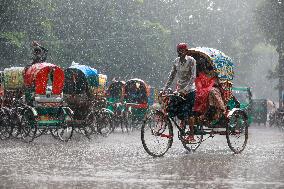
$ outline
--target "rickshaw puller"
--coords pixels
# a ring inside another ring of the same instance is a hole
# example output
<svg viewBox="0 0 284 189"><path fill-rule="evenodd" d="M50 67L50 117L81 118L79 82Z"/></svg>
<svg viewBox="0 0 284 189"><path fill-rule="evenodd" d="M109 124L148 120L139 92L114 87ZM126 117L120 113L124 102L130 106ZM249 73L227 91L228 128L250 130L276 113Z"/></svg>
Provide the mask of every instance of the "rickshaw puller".
<svg viewBox="0 0 284 189"><path fill-rule="evenodd" d="M192 57L187 55L188 49L188 45L185 43L180 43L177 45L177 49L178 57L174 60L172 69L168 78L168 80L163 90L164 94L168 88L173 82L173 81L177 75L177 86L176 88L178 93L186 99L186 102L184 103L182 111L183 111L183 118L181 121L181 127L185 127L185 120L188 120L190 132L190 134L187 139L191 142L195 142L194 135L194 122L193 109L195 97L195 89L196 67L196 60Z"/></svg>

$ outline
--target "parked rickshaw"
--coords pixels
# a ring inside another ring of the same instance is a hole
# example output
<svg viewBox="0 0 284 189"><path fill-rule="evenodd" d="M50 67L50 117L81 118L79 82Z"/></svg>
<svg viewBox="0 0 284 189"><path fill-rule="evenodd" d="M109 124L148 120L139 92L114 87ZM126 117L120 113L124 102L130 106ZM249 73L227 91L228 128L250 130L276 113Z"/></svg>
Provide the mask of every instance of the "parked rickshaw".
<svg viewBox="0 0 284 189"><path fill-rule="evenodd" d="M76 64L64 70L65 73L64 96L65 101L68 105L74 112L74 118L73 123L76 128L83 134L89 138L93 133L97 132L106 136L109 134L112 127L112 123L109 117L109 111L104 107L106 101L102 95L98 95L99 80L99 76L97 70L88 66Z"/></svg>
<svg viewBox="0 0 284 189"><path fill-rule="evenodd" d="M149 94L147 92L147 85L143 80L135 78L136 79L131 79L126 82L125 87L125 94L124 98L128 109L129 108L130 108L131 116L130 115L131 126L133 127L137 127L143 120L147 111L148 107L148 98Z"/></svg>
<svg viewBox="0 0 284 189"><path fill-rule="evenodd" d="M10 136L17 138L21 138L27 142L31 142L37 137L48 132L51 132L55 138L58 138L64 141L68 141L72 136L73 128L68 126L68 121L72 120L72 112L69 108L64 106L63 102L62 93L64 78L64 73L62 69L54 64L46 63L37 63L27 67L13 67L4 69L4 90L3 107L7 113L7 122L10 128Z"/></svg>
<svg viewBox="0 0 284 189"><path fill-rule="evenodd" d="M24 138L20 129L21 123L21 119L22 105L20 105L20 102L23 97L24 91L24 80L23 75L24 67L12 67L10 68L5 68L2 75L3 79L3 83L2 88L3 86L2 107L2 115L3 123L5 126L5 135L2 134L3 138L9 138L12 136L18 138Z"/></svg>
<svg viewBox="0 0 284 189"><path fill-rule="evenodd" d="M262 124L266 125L268 112L267 109L267 99L253 99L252 102L252 108L253 122L258 124L258 125Z"/></svg>
<svg viewBox="0 0 284 189"><path fill-rule="evenodd" d="M107 90L107 98L109 102L113 103L122 102L124 100L125 88L125 81L113 81L109 86ZM112 110L113 110L112 107L108 107Z"/></svg>
<svg viewBox="0 0 284 189"><path fill-rule="evenodd" d="M21 126L28 141L32 141L38 134L37 130L40 130L39 135L50 131L52 135L64 141L68 141L72 137L73 131L73 127L70 123L72 122L73 117L73 113L71 109L64 104L63 97L62 93L64 85L64 71L60 67L50 63L37 63L33 65L24 69L24 88L25 105L22 111L22 122Z"/></svg>
<svg viewBox="0 0 284 189"><path fill-rule="evenodd" d="M181 141L185 149L189 151L195 151L205 139L218 135L226 135L227 142L230 149L235 153L241 153L245 148L248 138L248 124L247 115L245 111L238 108L234 108L220 115L216 110L216 106L209 106L211 101L209 101L212 90L216 91L218 89L225 105L232 97L233 63L231 59L219 50L203 47L199 47L197 48L189 49L188 55L194 57L197 63L196 94L196 100L194 110L196 111L195 120L194 134L197 140L193 142L187 140L188 136L191 134L187 127L180 126L176 123L175 118L179 112L177 107L186 100L177 94L163 95L161 96L162 108L151 111L145 116L145 119L141 129L141 138L144 149L150 155L156 157L163 156L168 150L172 146L174 133L172 123L178 128L178 137ZM203 136L209 136L206 138Z"/></svg>
<svg viewBox="0 0 284 189"><path fill-rule="evenodd" d="M252 111L252 95L250 87L233 87L232 90L233 96L237 99L239 104L239 108L243 110L247 113L248 117L248 123L251 124L253 120ZM228 105L230 108L230 110L237 107L237 104L235 104L235 100L234 99L230 99L229 103L228 101Z"/></svg>
<svg viewBox="0 0 284 189"><path fill-rule="evenodd" d="M129 126L128 120L129 122L129 112L125 102L124 96L125 94L125 81L118 81L114 80L109 86L107 90L107 94L108 108L110 110L114 113L113 120L115 124L114 128L119 127L121 128L122 132L127 132L129 131L128 124Z"/></svg>

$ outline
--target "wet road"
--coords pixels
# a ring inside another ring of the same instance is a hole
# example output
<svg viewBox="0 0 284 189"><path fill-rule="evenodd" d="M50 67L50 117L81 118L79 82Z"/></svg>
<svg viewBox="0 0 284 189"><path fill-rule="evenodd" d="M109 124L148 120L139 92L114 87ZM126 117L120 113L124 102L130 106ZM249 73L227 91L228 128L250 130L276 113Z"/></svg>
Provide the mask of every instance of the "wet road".
<svg viewBox="0 0 284 189"><path fill-rule="evenodd" d="M97 137L89 141L82 136L77 136L67 143L63 143L48 136L41 137L29 145L19 141L0 141L0 188L76 188L158 188L257 188L284 188L284 132L274 128L251 126L249 130L249 140L246 148L242 154L233 155L226 143L225 136L217 136L204 142L195 153L186 153L180 142L175 138L173 146L163 158L151 158L144 150L141 144L139 131L127 135L117 132L106 138Z"/></svg>

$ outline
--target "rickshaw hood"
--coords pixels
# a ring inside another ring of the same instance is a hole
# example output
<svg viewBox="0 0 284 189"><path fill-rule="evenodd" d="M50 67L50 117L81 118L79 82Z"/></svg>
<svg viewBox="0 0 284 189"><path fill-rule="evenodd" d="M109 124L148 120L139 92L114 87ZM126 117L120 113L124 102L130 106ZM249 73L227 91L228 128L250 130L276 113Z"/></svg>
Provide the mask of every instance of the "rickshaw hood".
<svg viewBox="0 0 284 189"><path fill-rule="evenodd" d="M49 75L51 71L53 71L52 92L52 94L58 95L62 92L64 84L64 72L60 67L50 63L37 63L28 68L27 69L24 74L24 82L26 87L35 87L35 93L38 94L45 94L47 86L48 79L48 75Z"/></svg>

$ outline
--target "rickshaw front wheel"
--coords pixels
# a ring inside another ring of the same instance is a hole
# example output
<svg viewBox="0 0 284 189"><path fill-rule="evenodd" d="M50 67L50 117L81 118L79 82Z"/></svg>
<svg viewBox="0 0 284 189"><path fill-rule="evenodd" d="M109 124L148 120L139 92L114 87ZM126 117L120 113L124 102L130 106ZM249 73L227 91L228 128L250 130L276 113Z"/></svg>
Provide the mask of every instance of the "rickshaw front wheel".
<svg viewBox="0 0 284 189"><path fill-rule="evenodd" d="M21 126L20 130L23 141L28 142L32 142L36 136L37 130L37 126L34 114L31 108L26 108L22 111Z"/></svg>
<svg viewBox="0 0 284 189"><path fill-rule="evenodd" d="M171 147L173 142L173 128L170 119L166 116L165 116L163 112L156 110L157 111L150 112L146 115L141 128L141 139L143 147L148 154L154 157L160 157L164 155Z"/></svg>

